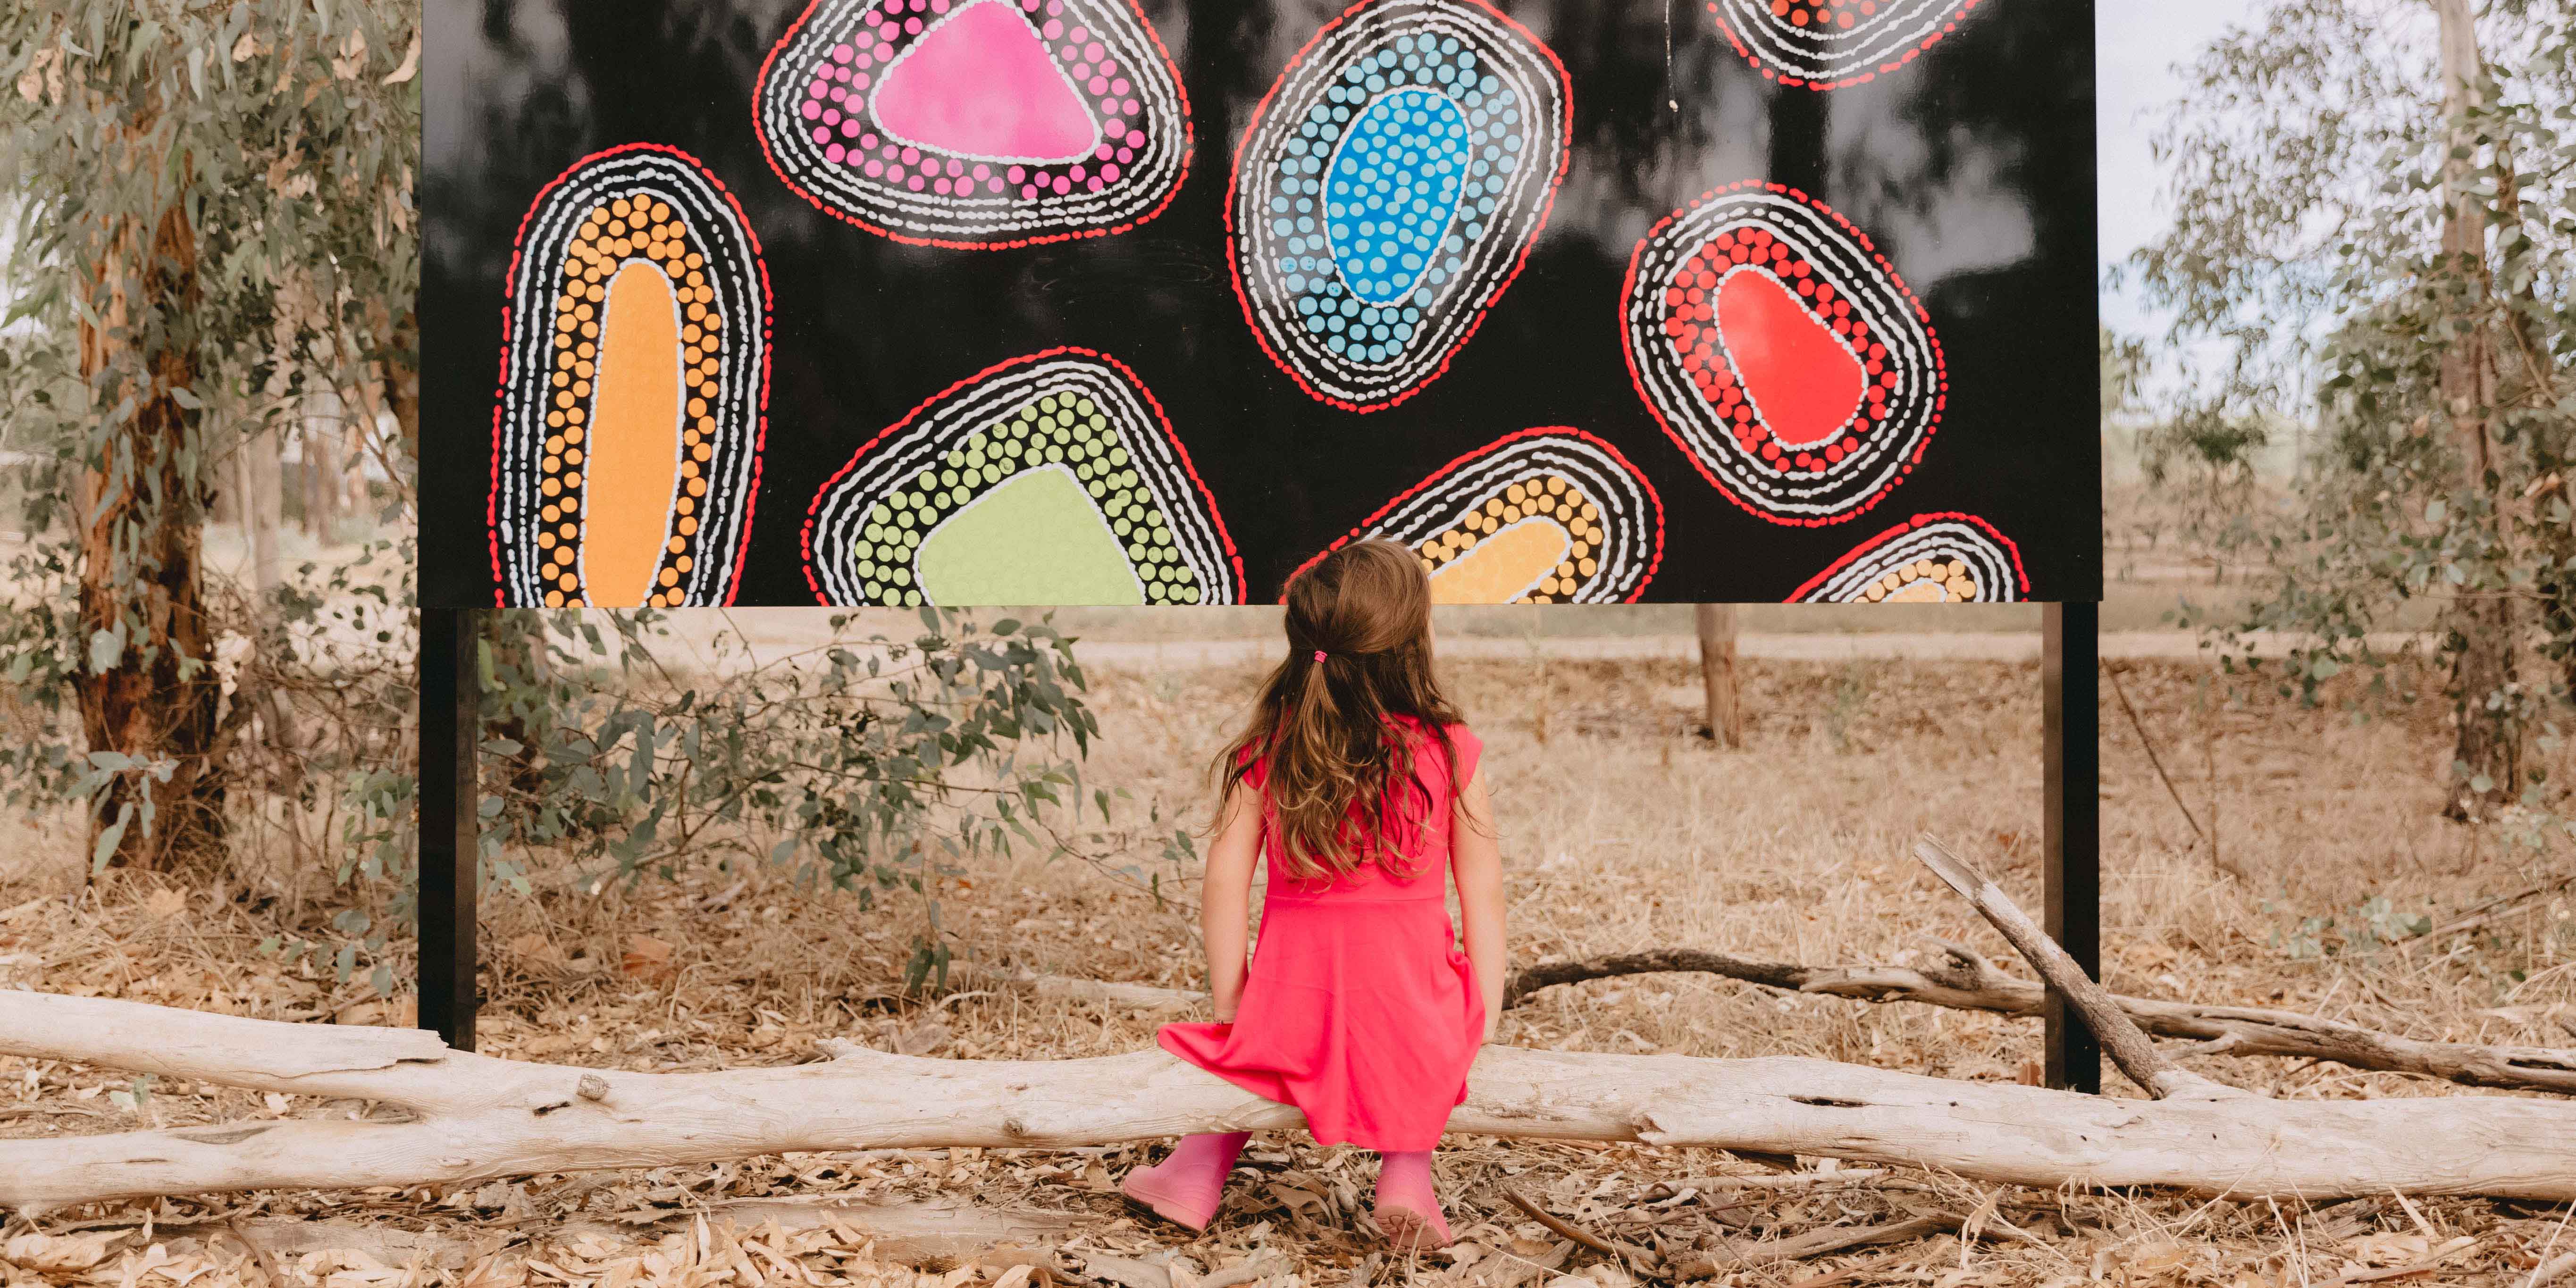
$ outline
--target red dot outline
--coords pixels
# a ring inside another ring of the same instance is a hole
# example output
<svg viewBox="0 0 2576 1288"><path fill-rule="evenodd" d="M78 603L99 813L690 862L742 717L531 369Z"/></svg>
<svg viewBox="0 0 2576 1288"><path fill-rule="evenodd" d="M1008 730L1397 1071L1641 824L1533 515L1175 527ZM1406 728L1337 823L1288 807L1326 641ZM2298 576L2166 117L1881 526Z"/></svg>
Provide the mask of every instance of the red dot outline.
<svg viewBox="0 0 2576 1288"><path fill-rule="evenodd" d="M751 484L743 503L740 538L722 607L734 606L751 541L766 438L766 408L774 351L774 295L756 232L734 195L710 169L684 150L660 143L638 142L610 148L582 157L543 186L529 204L513 236L511 263L505 279L505 303L493 415L486 517L487 543L494 584L494 607L510 608L500 549L498 510L503 450L503 396L509 385L509 364L513 347L511 305L517 301L529 227L557 189L595 163L631 152L662 153L687 165L724 200L748 246L759 277L762 306L762 359L755 399Z"/></svg>
<svg viewBox="0 0 2576 1288"><path fill-rule="evenodd" d="M915 405L896 422L858 447L848 462L819 488L809 507L799 540L804 574L817 603L829 607L853 607L829 599L815 570L814 536L819 513L826 499L869 455L909 429L918 418L966 390L1006 371L1061 356L1070 355L1098 360L1113 369L1144 400L1168 445L1172 448L1191 484L1197 489L1201 506L1224 548L1234 576L1238 604L1247 582L1242 559L1210 492L1160 402L1132 368L1108 353L1066 344L996 363L953 383ZM1204 600L1188 607L1213 607L1214 601Z"/></svg>
<svg viewBox="0 0 2576 1288"><path fill-rule="evenodd" d="M1524 26L1483 0L1451 0L1477 7L1540 51L1556 74L1560 103L1559 139L1565 140L1537 219L1508 272L1479 306L1468 324L1431 369L1385 400L1358 404L1319 391L1279 356L1259 323L1245 285L1240 260L1236 211L1243 160L1277 93L1320 42L1365 9L1391 0L1358 0L1319 30L1288 60L1252 112L1232 160L1224 208L1229 275L1247 326L1266 357L1307 395L1337 409L1361 414L1390 409L1416 395L1445 375L1456 354L1465 347L1524 268L1547 226L1556 196L1570 167L1573 99L1571 79L1558 55Z"/></svg>
<svg viewBox="0 0 2576 1288"><path fill-rule="evenodd" d="M1195 121L1179 69L1137 0L1124 0L1131 15L1141 28L1171 79L1178 100L1182 135L1177 170L1162 197L1150 210L1114 226L1093 227L1001 241L973 241L912 235L879 226L830 204L791 178L777 160L760 106L777 60L813 16L827 4L848 3L853 0L813 0L764 58L753 88L753 132L767 164L783 185L827 216L902 244L956 250L999 251L1122 234L1154 220L1171 204L1187 181L1195 154Z"/></svg>
<svg viewBox="0 0 2576 1288"><path fill-rule="evenodd" d="M1776 183L1748 178L1710 190L1659 220L1634 247L1617 303L1621 346L1635 392L1659 425L1700 476L1737 507L1766 521L1787 526L1819 528L1850 521L1872 510L1909 476L1932 442L1946 408L1946 358L1928 311L1866 234L1835 209L1797 189ZM1740 495L1717 476L1688 440L1671 422L1645 386L1635 343L1630 343L1628 308L1637 291L1643 253L1666 229L1692 211L1727 194L1749 188L1787 196L1824 215L1852 237L1888 277L1921 324L1931 350L1935 379L1931 415L1912 453L1897 474L1855 507L1830 516L1800 517L1772 513Z"/></svg>
<svg viewBox="0 0 2576 1288"><path fill-rule="evenodd" d="M1540 437L1574 437L1602 451L1637 484L1649 502L1652 520L1651 543L1648 566L1622 603L1637 603L1659 570L1665 547L1664 511L1660 495L1646 475L1611 443L1589 432L1569 426L1536 426L1517 431L1459 455L1381 506L1346 533L1293 570L1283 582L1278 603L1286 603L1286 586L1336 550L1342 549L1414 497L1435 486L1464 467L1503 450L1518 441Z"/></svg>
<svg viewBox="0 0 2576 1288"><path fill-rule="evenodd" d="M1938 522L1964 522L1973 526L1995 541L2009 558L2019 585L2019 593L2025 602L2030 598L2031 584L2016 543L1980 517L1962 512L1936 512L1916 516L1863 542L1797 588L1782 602L1790 604L1805 602L1805 597L1856 561L1903 535Z"/></svg>

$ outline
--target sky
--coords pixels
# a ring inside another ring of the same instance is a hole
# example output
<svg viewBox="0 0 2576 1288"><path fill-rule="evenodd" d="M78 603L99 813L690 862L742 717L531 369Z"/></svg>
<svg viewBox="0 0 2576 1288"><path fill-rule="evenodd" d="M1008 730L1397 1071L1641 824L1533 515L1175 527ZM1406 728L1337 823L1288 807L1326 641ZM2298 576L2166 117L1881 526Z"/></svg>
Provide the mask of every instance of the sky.
<svg viewBox="0 0 2576 1288"><path fill-rule="evenodd" d="M2175 68L2189 63L2232 24L2242 23L2250 6L2245 0L2098 0L2096 13L2099 242L2104 273L2160 234L2170 221L2169 208L2150 145L2169 105L2183 94L2184 81ZM2145 307L2133 287L2117 290L2105 285L2101 298L2102 320L2115 331L2132 337L2161 338L2168 321Z"/></svg>

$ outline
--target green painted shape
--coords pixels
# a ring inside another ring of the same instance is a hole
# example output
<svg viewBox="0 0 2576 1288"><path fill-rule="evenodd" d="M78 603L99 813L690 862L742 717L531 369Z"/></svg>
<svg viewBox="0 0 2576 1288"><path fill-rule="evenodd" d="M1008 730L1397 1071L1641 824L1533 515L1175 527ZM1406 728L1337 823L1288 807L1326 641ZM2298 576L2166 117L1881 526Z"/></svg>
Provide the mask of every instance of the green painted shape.
<svg viewBox="0 0 2576 1288"><path fill-rule="evenodd" d="M1103 604L1140 605L1146 601L1125 552L1080 482L1062 467L1033 469L1004 481L946 520L921 546L915 560L916 579L928 602L944 605Z"/></svg>

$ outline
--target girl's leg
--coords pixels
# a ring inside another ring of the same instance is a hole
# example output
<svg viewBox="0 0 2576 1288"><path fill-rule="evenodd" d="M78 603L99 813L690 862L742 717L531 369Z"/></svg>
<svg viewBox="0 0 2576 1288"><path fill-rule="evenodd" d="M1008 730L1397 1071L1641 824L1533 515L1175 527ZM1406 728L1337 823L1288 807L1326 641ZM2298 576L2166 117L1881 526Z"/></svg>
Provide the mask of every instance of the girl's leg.
<svg viewBox="0 0 2576 1288"><path fill-rule="evenodd" d="M1441 1248L1452 1240L1433 1185L1430 1150L1381 1153L1381 1170L1376 1189L1376 1218L1390 1242L1399 1247Z"/></svg>
<svg viewBox="0 0 2576 1288"><path fill-rule="evenodd" d="M1160 1164L1133 1169L1121 1182L1121 1192L1166 1218L1195 1231L1204 1229L1219 1208L1226 1179L1250 1132L1196 1134L1183 1137Z"/></svg>

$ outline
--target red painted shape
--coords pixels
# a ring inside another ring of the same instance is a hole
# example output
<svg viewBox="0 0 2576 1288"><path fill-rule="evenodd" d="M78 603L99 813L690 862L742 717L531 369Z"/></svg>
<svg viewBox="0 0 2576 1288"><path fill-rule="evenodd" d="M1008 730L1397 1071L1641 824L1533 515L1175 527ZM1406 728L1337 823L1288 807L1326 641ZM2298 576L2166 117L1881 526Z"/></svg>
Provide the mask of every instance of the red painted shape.
<svg viewBox="0 0 2576 1288"><path fill-rule="evenodd" d="M1857 414L1870 382L1862 364L1800 299L1768 272L1750 268L1730 274L1718 288L1717 323L1729 364L1766 425L1785 447L1804 447L1830 439Z"/></svg>

